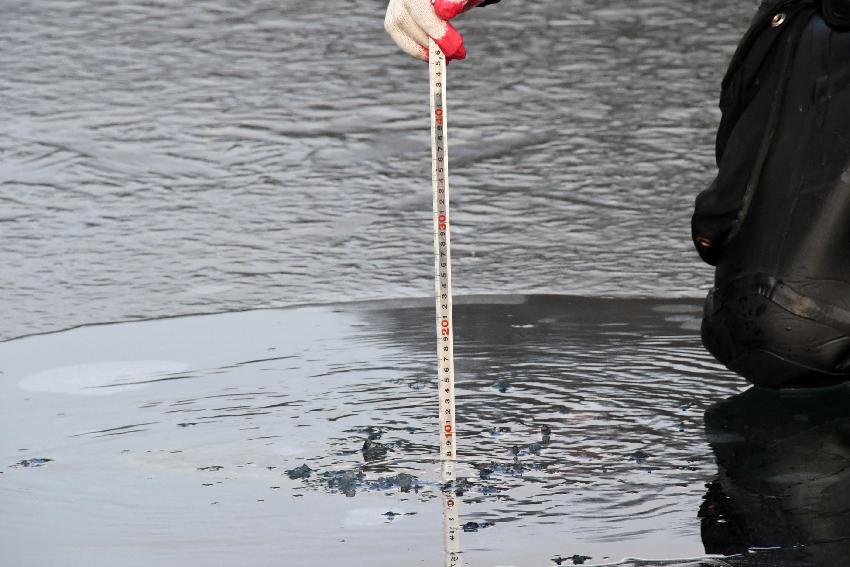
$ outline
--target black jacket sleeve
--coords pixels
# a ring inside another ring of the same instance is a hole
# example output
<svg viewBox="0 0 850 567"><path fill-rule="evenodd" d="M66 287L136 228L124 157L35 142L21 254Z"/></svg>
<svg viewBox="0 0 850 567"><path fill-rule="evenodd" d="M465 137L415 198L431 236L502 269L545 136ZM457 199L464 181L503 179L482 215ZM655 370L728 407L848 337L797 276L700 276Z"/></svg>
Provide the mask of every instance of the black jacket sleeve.
<svg viewBox="0 0 850 567"><path fill-rule="evenodd" d="M715 266L720 259L722 249L735 234L745 216L759 179L764 158L774 134L773 123L780 104L789 42L785 31L774 30L770 24L780 0L763 2L750 28L741 41L731 61L722 85L720 104L722 116L716 139L718 174L711 186L697 196L692 223L692 237L696 248L703 261ZM796 20L790 5L785 8L789 19Z"/></svg>

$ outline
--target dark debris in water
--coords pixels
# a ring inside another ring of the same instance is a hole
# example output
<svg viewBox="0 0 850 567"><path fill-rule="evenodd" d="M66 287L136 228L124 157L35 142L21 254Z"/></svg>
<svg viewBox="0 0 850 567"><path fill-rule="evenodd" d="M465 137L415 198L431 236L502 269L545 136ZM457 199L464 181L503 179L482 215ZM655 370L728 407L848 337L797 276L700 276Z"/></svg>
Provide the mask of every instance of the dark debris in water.
<svg viewBox="0 0 850 567"><path fill-rule="evenodd" d="M540 428L540 436L541 440L520 445L513 445L509 451L512 456L529 455L527 454L539 455L542 450L550 445L552 431L550 427L544 424ZM495 427L491 432L492 435L496 436L503 431L510 431L510 428L499 428L499 432L496 432Z"/></svg>
<svg viewBox="0 0 850 567"><path fill-rule="evenodd" d="M354 497L359 484L364 480L364 473L360 471L332 471L321 474L322 478L325 482L328 488L342 493L349 497Z"/></svg>
<svg viewBox="0 0 850 567"><path fill-rule="evenodd" d="M472 485L468 478L464 477L460 477L455 480L456 481L443 483L441 487L441 492L448 493L454 492L458 496L463 496L465 492L471 489Z"/></svg>
<svg viewBox="0 0 850 567"><path fill-rule="evenodd" d="M386 490L395 488L399 488L401 492L408 493L413 489L416 493L421 489L421 485L417 479L412 475L405 473L400 473L390 477L381 478L368 483L369 488L380 490Z"/></svg>
<svg viewBox="0 0 850 567"><path fill-rule="evenodd" d="M436 497L441 492L445 494L453 493L468 498L498 496L508 488L499 486L500 482L496 477L522 477L526 471L545 470L545 464L530 462L522 462L517 458L510 462L496 462L482 463L474 465L478 472L478 477L460 477L453 482L439 483L424 481L409 473L400 473L383 476L374 475L376 471L368 469L371 465L362 464L346 470L314 471L305 464L286 472L292 480L303 480L305 486L317 490L343 494L349 497L355 497L358 491L386 492L398 490L402 493L416 493L423 501Z"/></svg>
<svg viewBox="0 0 850 567"><path fill-rule="evenodd" d="M486 463L478 463L473 465L478 471L480 479L487 480L494 475L504 475L517 477L522 476L525 471L539 469L539 465L531 464L527 464L520 461L516 456L511 463L500 463L493 461Z"/></svg>
<svg viewBox="0 0 850 567"><path fill-rule="evenodd" d="M387 458L391 451L400 448L408 452L404 441L380 442L385 433L384 429L372 426L347 428L346 433L355 434L362 444L359 451L366 463L352 463L349 469L313 471L306 464L286 472L289 478L295 480L304 480L304 486L317 490L343 494L349 497L355 497L358 490L386 492L396 490L406 493L415 492L422 501L438 497L437 490L462 496L469 492L473 498L499 496L507 487L497 486L507 477L518 478L531 471L545 471L548 463L533 459L520 459L521 455L538 455L547 447L552 432L548 425L540 425L533 433L539 433L541 440L515 446L513 450L514 458L506 462L481 462L473 465L477 471L477 477L467 478L462 477L451 483L446 484L420 480L411 474L405 473L392 474L392 468L389 463L374 463ZM508 427L498 427L499 432L508 432L512 430ZM359 452L355 449L344 454L351 455ZM382 473L389 476L378 476Z"/></svg>
<svg viewBox="0 0 850 567"><path fill-rule="evenodd" d="M364 441L362 449L362 453L364 460L368 462L378 460L385 458L389 450L387 446L375 440L371 436Z"/></svg>
<svg viewBox="0 0 850 567"><path fill-rule="evenodd" d="M570 557L565 558L560 556L553 557L552 560L555 564L559 566L564 565L582 565L593 557L575 554ZM570 563L565 563L566 561L570 561Z"/></svg>
<svg viewBox="0 0 850 567"><path fill-rule="evenodd" d="M291 469L287 470L286 473L290 479L294 480L303 479L309 478L313 470L305 464L303 464L298 467Z"/></svg>
<svg viewBox="0 0 850 567"><path fill-rule="evenodd" d="M421 481L411 474L405 473L400 473L390 476L367 480L365 472L359 470L340 470L323 472L319 476L319 480L308 481L308 485L314 488L323 488L333 492L338 492L350 497L354 497L358 490L380 491L397 490L403 493L413 492L418 494L423 488ZM301 478L306 479L310 476L293 477L290 474L290 478Z"/></svg>
<svg viewBox="0 0 850 567"><path fill-rule="evenodd" d="M530 444L519 446L521 445L515 445L510 449L509 453L513 456L528 455L528 454L539 455L540 451L546 446L542 443L538 442L535 442Z"/></svg>
<svg viewBox="0 0 850 567"><path fill-rule="evenodd" d="M480 522L470 521L465 523L462 527L464 532L476 532L480 529L482 529L496 525L492 522Z"/></svg>
<svg viewBox="0 0 850 567"><path fill-rule="evenodd" d="M22 467L27 468L32 468L44 466L46 464L53 461L53 459L47 458L34 458L22 460L11 467L16 468Z"/></svg>
<svg viewBox="0 0 850 567"><path fill-rule="evenodd" d="M199 466L197 470L202 471L209 471L214 472L222 470L224 467L220 465L212 465L210 466L200 467Z"/></svg>
<svg viewBox="0 0 850 567"><path fill-rule="evenodd" d="M497 495L501 493L505 489L500 487L492 486L488 486L484 485L480 489L481 494L486 496Z"/></svg>
<svg viewBox="0 0 850 567"><path fill-rule="evenodd" d="M495 465L493 464L479 463L474 465L474 466L478 471L480 479L489 479L491 475L495 472Z"/></svg>
<svg viewBox="0 0 850 567"><path fill-rule="evenodd" d="M642 450L639 450L631 454L630 459L635 461L638 464L645 464L646 462L652 455Z"/></svg>

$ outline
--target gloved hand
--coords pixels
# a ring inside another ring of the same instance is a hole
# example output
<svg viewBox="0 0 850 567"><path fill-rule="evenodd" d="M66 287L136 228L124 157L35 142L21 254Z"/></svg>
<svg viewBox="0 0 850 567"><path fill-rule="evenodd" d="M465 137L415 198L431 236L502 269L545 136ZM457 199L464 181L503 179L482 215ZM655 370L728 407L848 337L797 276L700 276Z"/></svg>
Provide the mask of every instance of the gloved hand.
<svg viewBox="0 0 850 567"><path fill-rule="evenodd" d="M385 17L385 29L401 49L418 59L427 60L429 37L434 39L446 56L447 60L464 59L466 54L462 36L448 21L460 13L480 4L482 0L428 0L390 0Z"/></svg>

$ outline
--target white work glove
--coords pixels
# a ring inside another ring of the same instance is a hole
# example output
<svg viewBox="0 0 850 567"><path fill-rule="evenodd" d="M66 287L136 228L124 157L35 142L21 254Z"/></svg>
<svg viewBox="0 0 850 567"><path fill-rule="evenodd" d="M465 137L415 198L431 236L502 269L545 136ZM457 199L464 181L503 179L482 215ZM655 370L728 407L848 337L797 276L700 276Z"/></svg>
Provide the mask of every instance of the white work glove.
<svg viewBox="0 0 850 567"><path fill-rule="evenodd" d="M385 29L400 48L414 57L423 60L428 60L428 51L429 37L434 39L446 56L447 60L464 59L466 54L462 36L448 21L460 13L480 4L482 0L390 0L385 17Z"/></svg>

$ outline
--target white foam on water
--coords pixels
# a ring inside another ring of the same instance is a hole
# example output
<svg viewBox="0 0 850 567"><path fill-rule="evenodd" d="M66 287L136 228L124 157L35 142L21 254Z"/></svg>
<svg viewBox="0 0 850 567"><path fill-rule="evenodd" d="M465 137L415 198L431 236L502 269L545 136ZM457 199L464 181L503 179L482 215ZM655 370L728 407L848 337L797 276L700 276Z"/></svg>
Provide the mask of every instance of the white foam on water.
<svg viewBox="0 0 850 567"><path fill-rule="evenodd" d="M151 382L188 369L189 365L183 362L171 361L141 360L137 361L115 361L57 367L27 376L19 381L18 385L21 389L34 392L61 393L81 395L108 395L138 389L150 385Z"/></svg>

